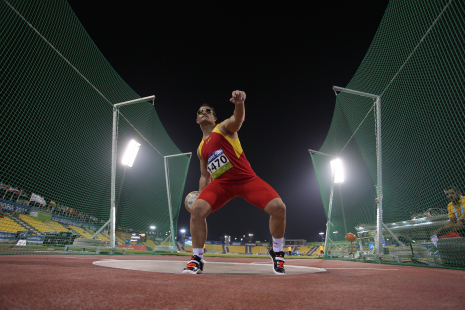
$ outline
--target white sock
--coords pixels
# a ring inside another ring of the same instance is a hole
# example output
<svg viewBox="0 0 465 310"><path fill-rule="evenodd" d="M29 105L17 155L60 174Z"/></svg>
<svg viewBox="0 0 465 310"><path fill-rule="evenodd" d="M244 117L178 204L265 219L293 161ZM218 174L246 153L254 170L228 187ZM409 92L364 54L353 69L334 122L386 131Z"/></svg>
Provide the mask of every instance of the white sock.
<svg viewBox="0 0 465 310"><path fill-rule="evenodd" d="M275 239L273 236L273 251L276 252L281 252L283 249L283 240L284 238Z"/></svg>
<svg viewBox="0 0 465 310"><path fill-rule="evenodd" d="M203 248L193 248L193 255L195 255L201 258L203 258L204 250Z"/></svg>

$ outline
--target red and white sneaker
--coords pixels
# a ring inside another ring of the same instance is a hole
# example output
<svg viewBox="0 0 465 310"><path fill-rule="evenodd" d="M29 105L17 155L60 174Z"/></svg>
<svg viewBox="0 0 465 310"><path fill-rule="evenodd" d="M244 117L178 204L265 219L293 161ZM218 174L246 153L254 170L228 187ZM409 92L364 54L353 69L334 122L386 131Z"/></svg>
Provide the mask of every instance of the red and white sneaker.
<svg viewBox="0 0 465 310"><path fill-rule="evenodd" d="M191 258L190 262L187 264L186 268L183 269L182 273L185 274L202 274L204 262L203 259L198 256L194 255Z"/></svg>
<svg viewBox="0 0 465 310"><path fill-rule="evenodd" d="M285 264L284 253L283 251L279 252L274 252L273 249L270 249L269 251L269 255L271 258L273 262L273 270L275 274L281 275L285 275L284 262Z"/></svg>

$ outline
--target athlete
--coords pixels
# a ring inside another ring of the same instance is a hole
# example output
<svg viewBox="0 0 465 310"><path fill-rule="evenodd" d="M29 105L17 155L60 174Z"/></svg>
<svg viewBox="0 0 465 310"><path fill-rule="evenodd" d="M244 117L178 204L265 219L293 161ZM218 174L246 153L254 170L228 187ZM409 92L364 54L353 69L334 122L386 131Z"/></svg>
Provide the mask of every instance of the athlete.
<svg viewBox="0 0 465 310"><path fill-rule="evenodd" d="M435 231L434 230L433 235L436 235L440 233L443 234L454 231L460 233L465 233L464 229L465 227L465 198L457 187L453 186L443 190L450 202L447 207L448 211L449 218L449 222Z"/></svg>
<svg viewBox="0 0 465 310"><path fill-rule="evenodd" d="M193 247L193 255L183 272L189 274L202 274L204 264L203 257L207 231L206 216L219 209L232 198L240 196L252 204L262 209L270 215L269 225L271 234L273 238L273 247L268 251L273 263L273 269L275 273L281 275L285 275L284 263L283 240L286 223L286 206L274 189L255 174L245 156L238 138L238 132L245 118L245 111L244 102L246 98L245 92L237 90L232 92L232 96L230 100L235 106L234 114L230 118L216 125L216 114L213 108L205 104L201 106L197 113L197 122L200 126L203 133L203 138L196 152L200 160L201 177L199 183L199 195L191 208L190 228Z"/></svg>

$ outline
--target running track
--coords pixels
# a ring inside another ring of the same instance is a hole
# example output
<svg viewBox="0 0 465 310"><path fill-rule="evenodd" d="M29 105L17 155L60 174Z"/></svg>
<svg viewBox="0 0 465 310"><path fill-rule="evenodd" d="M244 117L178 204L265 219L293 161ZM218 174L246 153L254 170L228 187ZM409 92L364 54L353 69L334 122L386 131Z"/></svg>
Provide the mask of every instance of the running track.
<svg viewBox="0 0 465 310"><path fill-rule="evenodd" d="M92 262L106 259L129 260L149 260L156 264L158 260L179 260L188 261L188 257L170 256L119 255L0 255L0 309L203 309L388 309L462 309L465 302L465 271L461 270L363 263L316 259L302 260L287 259L286 264L324 268L326 272L283 276L269 275L188 275L128 270L98 266ZM221 258L206 257L209 262L271 263L271 259Z"/></svg>

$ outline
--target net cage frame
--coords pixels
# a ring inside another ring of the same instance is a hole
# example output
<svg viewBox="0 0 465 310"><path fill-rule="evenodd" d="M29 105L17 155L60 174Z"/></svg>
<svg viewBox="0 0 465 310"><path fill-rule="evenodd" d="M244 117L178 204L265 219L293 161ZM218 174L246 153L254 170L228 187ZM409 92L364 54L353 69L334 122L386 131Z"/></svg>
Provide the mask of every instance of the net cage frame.
<svg viewBox="0 0 465 310"><path fill-rule="evenodd" d="M48 213L71 234L80 238L97 240L113 251L117 244L125 244L118 232L144 230L146 223L141 221L141 217L127 218L129 207L123 204L136 196L124 197L120 204L121 191L126 171L114 170L117 158L116 140L127 136L138 135L151 147L150 154L157 152L164 160L164 177L161 162L146 162L151 178L142 188L134 177L127 191L139 194L145 188L155 188L159 198L153 206L148 199L136 200L144 205L140 213L156 208L155 217L159 217L168 240L172 240L171 251L176 250L175 229L182 194L192 153L182 153L167 134L151 104L131 106L128 114L119 112L119 107L155 99L155 96L140 98L117 74L94 44L65 1L54 2L53 5L20 1L2 1L2 21L8 26L5 30L5 56L2 62L5 66L2 98L15 109L8 109L8 122L3 122L8 130L2 136L4 148L2 163L7 164L2 175L2 190L6 188L4 197L11 188L19 192L16 199L14 193L2 200L2 210L10 221L3 226L6 230L1 240L9 244L18 237L8 228L15 223L29 231L27 245L45 245L40 237L47 239L48 234L58 234L61 230L53 225L42 228L19 219L20 214L28 214L31 210ZM32 91L42 104L29 105L33 108L24 119L21 108L27 107L28 101L19 95ZM79 54L61 38L73 37L82 49ZM88 147L94 152L82 152L83 141L87 142L89 136L98 138L92 140ZM68 145L65 160L56 165L55 154L61 154ZM84 236L68 227L70 223L86 230ZM21 154L20 159L29 164L23 166L12 160L14 154ZM26 143L34 143L34 152L22 152ZM59 61L37 62L38 55ZM33 121L34 126L22 126L18 120ZM94 65L90 69L84 64L86 59L92 59ZM139 123L140 110L146 112L150 110ZM110 157L110 126L112 131L112 154ZM81 168L89 169L93 174L89 178ZM71 138L82 138L70 144L66 142ZM76 160L84 153L86 161ZM76 86L82 93L76 94ZM113 121L109 111L113 110ZM82 123L84 117L88 123Z"/></svg>
<svg viewBox="0 0 465 310"><path fill-rule="evenodd" d="M376 228L377 234L375 239L376 251L375 255L380 258L383 254L382 249L383 238L382 234L383 226L383 215L382 202L383 198L382 187L382 155L381 112L381 96L347 88L336 86L332 86L337 96L337 92L342 92L371 98L375 100L375 115L376 113L375 126L376 148L377 178L376 191L377 195L376 199L377 209L377 223ZM324 249L324 258L328 258L328 240L330 240L330 235L331 215L334 190L334 185L335 171L332 171L331 181L330 196L328 208L328 216L326 226L326 233ZM313 154L327 156L334 158L337 158L337 156L332 155L310 149L308 151L310 154L313 162Z"/></svg>
<svg viewBox="0 0 465 310"><path fill-rule="evenodd" d="M118 117L119 109L120 107L147 101L151 100L155 101L155 95L117 103L113 105L113 115L112 138L112 147L111 186L111 195L110 218L90 239L94 239L106 226L110 225L110 243L111 253L113 253L116 246L116 177L117 157ZM171 191L168 172L169 170L167 160L167 158L179 156L192 156L191 151L186 153L182 153L163 156L164 160L164 164L166 188L168 203L168 209L170 220L170 235L165 240L171 238L172 243L171 252L176 252L176 245L171 198Z"/></svg>
<svg viewBox="0 0 465 310"><path fill-rule="evenodd" d="M460 229L460 225L451 226L454 219L463 221L464 213L457 210L465 203L462 192L464 184L463 169L465 163L463 155L464 137L463 117L464 113L463 96L465 55L463 48L465 6L462 1L444 0L419 4L414 2L402 0L391 0L388 6L375 36L360 66L337 101L329 131L319 153L310 152L327 218L327 231L347 229L345 224L357 234L361 258L380 262L419 263L432 266L461 268L465 267L465 229ZM348 169L354 176L349 184L339 186L339 194L334 197L330 214L328 198L332 181L329 162L322 152L347 157ZM374 104L371 99L350 94L348 90L378 94L383 103ZM348 251L335 249L329 244L329 256L346 257ZM327 234L328 244L338 235ZM347 241L334 241L342 249ZM381 112L378 107L383 109L383 127L380 121ZM462 193L462 199L451 197ZM332 89L342 91L342 86ZM341 191L345 198L338 198Z"/></svg>

